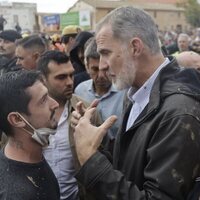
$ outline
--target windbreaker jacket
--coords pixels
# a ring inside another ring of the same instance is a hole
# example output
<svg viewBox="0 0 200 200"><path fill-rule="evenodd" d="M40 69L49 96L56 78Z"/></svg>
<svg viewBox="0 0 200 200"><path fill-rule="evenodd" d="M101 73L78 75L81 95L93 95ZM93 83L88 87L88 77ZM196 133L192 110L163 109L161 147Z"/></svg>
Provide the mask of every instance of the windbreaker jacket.
<svg viewBox="0 0 200 200"><path fill-rule="evenodd" d="M183 69L178 66L176 60L172 60L166 67L162 69L154 83L151 93L149 102L134 124L129 130L125 131L126 124L131 107L131 104L127 109L124 118L121 130L119 131L115 146L113 161L112 165L106 157L99 152L97 152L85 163L75 177L99 200L139 200L143 199L160 200L181 200L186 199L194 184L196 177L200 176L200 74L196 71L192 69Z"/></svg>

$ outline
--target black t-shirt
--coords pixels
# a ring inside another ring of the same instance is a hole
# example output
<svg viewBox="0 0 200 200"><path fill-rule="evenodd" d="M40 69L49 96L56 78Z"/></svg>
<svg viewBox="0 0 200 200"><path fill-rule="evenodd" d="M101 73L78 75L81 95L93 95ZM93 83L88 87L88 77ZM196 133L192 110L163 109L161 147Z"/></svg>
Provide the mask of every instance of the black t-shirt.
<svg viewBox="0 0 200 200"><path fill-rule="evenodd" d="M0 151L0 200L60 200L59 186L56 178L51 169L47 163L45 159L39 163L33 164L20 162L9 159L4 155L3 151Z"/></svg>

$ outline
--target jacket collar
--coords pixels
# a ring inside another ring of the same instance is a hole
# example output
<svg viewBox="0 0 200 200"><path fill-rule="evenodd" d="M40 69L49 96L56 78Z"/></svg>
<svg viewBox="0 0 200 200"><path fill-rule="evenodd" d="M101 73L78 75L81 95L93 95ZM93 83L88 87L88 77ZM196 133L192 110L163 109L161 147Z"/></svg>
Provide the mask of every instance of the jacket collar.
<svg viewBox="0 0 200 200"><path fill-rule="evenodd" d="M166 67L162 68L153 85L151 93L149 102L145 108L142 112L137 119L134 124L128 131L138 126L149 117L156 113L160 105L162 100L161 95L161 91L163 79L166 79L164 78L170 76L178 69L180 69L180 67L178 67L178 65L176 61L173 57L169 57L170 62ZM125 126L125 123L124 124Z"/></svg>

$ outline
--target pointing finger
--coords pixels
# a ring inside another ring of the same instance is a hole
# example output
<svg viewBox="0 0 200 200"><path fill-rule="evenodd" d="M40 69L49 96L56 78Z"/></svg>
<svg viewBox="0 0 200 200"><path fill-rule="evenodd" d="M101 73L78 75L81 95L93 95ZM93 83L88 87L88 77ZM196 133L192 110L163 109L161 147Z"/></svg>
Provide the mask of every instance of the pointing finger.
<svg viewBox="0 0 200 200"><path fill-rule="evenodd" d="M96 109L97 108L88 108L84 115L84 119L85 118L89 120L91 119Z"/></svg>

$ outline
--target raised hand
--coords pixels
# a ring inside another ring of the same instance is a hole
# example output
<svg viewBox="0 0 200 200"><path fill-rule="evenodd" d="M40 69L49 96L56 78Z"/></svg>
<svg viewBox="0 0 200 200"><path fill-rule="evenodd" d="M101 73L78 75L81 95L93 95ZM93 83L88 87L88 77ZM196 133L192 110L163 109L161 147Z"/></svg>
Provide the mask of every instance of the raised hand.
<svg viewBox="0 0 200 200"><path fill-rule="evenodd" d="M75 128L74 137L76 150L79 161L82 166L97 150L101 143L104 136L107 132L108 129L114 124L117 119L117 117L116 116L112 116L107 119L101 126L97 127L93 125L92 125L90 121L92 117L95 110L95 108L89 107L85 112L83 116L79 118L77 126Z"/></svg>
<svg viewBox="0 0 200 200"><path fill-rule="evenodd" d="M81 102L81 101L77 103L76 106L75 112L74 110L71 115L71 121L70 119L71 125L71 127L74 128L76 128L74 127L78 124L79 120L84 114L87 108L86 109L83 103L83 102ZM88 108L88 109L91 108L97 107L99 101L95 99L90 105Z"/></svg>

